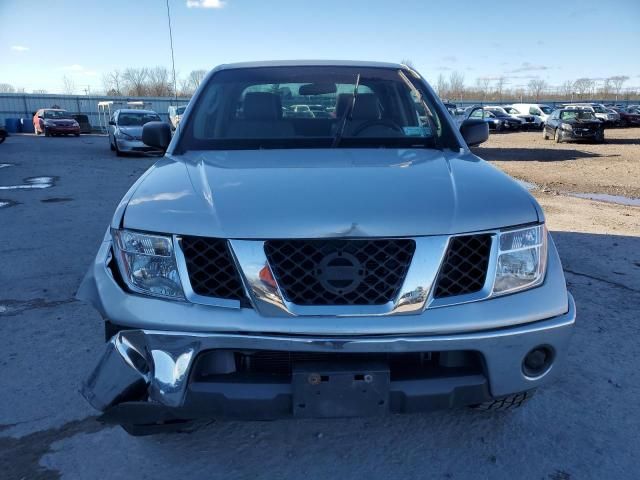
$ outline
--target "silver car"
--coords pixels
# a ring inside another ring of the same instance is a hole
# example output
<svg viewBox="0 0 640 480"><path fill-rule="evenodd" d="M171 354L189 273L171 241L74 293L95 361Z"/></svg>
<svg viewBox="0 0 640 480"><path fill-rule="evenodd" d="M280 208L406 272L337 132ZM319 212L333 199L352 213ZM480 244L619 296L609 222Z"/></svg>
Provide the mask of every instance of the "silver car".
<svg viewBox="0 0 640 480"><path fill-rule="evenodd" d="M158 149L145 144L142 140L142 130L144 125L149 122L161 120L157 113L151 110L127 109L121 109L115 111L109 122L108 133L110 148L113 151L119 156L125 153L143 153L158 152Z"/></svg>
<svg viewBox="0 0 640 480"><path fill-rule="evenodd" d="M186 110L178 133L172 138L167 123L146 123L142 135L146 143L167 153L137 181L120 203L77 296L92 303L105 320L106 342L104 353L81 390L106 421L119 424L132 434L143 434L170 429L201 418L349 417L467 406L483 409L505 409L519 406L562 369L575 321L575 304L567 290L560 260L537 201L515 181L468 150L488 138L484 119L466 119L458 129L437 96L417 71L397 64L334 61L249 63L220 66L207 75ZM335 106L333 118L283 117L283 109L303 102Z"/></svg>

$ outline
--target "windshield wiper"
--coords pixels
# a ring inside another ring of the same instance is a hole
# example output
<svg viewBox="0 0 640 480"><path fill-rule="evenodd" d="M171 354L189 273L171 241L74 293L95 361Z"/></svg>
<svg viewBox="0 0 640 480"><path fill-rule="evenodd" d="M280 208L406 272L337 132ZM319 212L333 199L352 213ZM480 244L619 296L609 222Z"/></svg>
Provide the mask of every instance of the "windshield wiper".
<svg viewBox="0 0 640 480"><path fill-rule="evenodd" d="M358 89L360 81L360 74L357 74L356 81L355 83L351 102L348 104L342 117L338 128L333 139L332 148L337 148L342 138L347 120L352 120L352 113L354 109L358 93Z"/></svg>

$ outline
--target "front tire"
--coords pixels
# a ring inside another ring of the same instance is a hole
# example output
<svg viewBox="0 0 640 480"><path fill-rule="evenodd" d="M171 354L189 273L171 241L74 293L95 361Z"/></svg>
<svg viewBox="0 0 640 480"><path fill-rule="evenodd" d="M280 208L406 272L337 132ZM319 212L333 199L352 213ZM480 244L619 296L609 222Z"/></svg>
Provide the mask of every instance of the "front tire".
<svg viewBox="0 0 640 480"><path fill-rule="evenodd" d="M44 132L45 137L50 137L51 135L51 133L48 128L45 127Z"/></svg>
<svg viewBox="0 0 640 480"><path fill-rule="evenodd" d="M542 132L542 136L543 140L549 140L549 138L548 134L546 130L547 129L543 127Z"/></svg>
<svg viewBox="0 0 640 480"><path fill-rule="evenodd" d="M554 139L555 143L561 143L562 141L562 136L560 132L560 129L556 128L554 134Z"/></svg>
<svg viewBox="0 0 640 480"><path fill-rule="evenodd" d="M118 157L122 157L123 155L123 154L118 147L116 138L115 140L114 138L114 148L115 152Z"/></svg>

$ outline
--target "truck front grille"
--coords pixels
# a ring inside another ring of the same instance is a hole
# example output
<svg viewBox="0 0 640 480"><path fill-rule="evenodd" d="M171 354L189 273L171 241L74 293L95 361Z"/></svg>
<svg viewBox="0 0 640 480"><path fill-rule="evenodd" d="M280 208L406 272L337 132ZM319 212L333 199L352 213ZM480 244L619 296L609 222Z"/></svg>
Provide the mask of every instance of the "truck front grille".
<svg viewBox="0 0 640 480"><path fill-rule="evenodd" d="M223 239L185 236L180 240L192 289L196 294L209 297L247 301L239 275L230 253L227 241Z"/></svg>
<svg viewBox="0 0 640 480"><path fill-rule="evenodd" d="M490 234L479 234L453 237L450 242L436 282L435 298L443 298L477 292L483 289L485 283L489 261L492 238Z"/></svg>
<svg viewBox="0 0 640 480"><path fill-rule="evenodd" d="M327 240L270 240L265 243L265 252L273 272L285 298L292 303L299 305L381 305L395 299L401 287L415 251L415 241L408 239L382 239L362 240L331 239Z"/></svg>

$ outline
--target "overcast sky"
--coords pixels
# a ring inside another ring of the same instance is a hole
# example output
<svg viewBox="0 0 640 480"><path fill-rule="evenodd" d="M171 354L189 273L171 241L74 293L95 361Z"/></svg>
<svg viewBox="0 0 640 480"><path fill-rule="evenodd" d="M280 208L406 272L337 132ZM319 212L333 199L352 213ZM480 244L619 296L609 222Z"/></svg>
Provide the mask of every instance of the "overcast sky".
<svg viewBox="0 0 640 480"><path fill-rule="evenodd" d="M531 78L541 78L554 85L581 77L602 78L621 74L631 77L625 86L640 86L640 0L587 0L550 2L528 1L454 0L439 2L420 0L330 0L314 1L292 0L171 0L176 67L181 76L195 69L209 69L220 63L251 60L284 59L347 59L393 61L408 59L433 83L440 73L447 75L454 70L464 73L466 84L473 84L478 77L509 77L509 87L525 86ZM41 89L54 93L62 91L62 79L66 74L81 89L102 90L102 73L114 69L160 65L171 67L165 0L0 0L0 82L28 90Z"/></svg>

